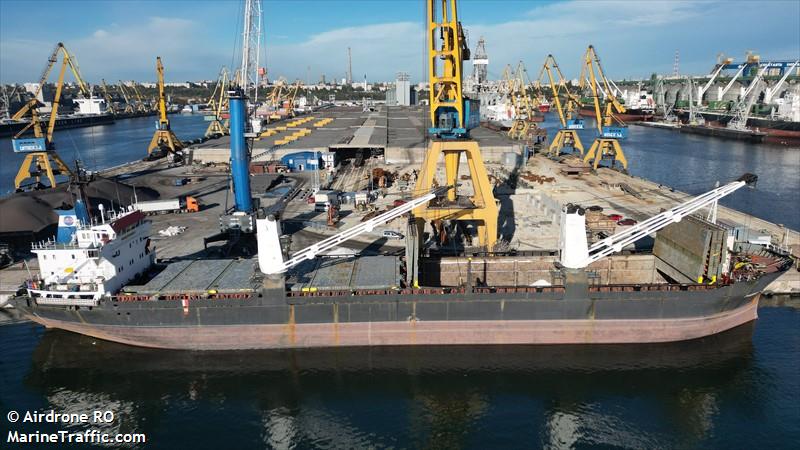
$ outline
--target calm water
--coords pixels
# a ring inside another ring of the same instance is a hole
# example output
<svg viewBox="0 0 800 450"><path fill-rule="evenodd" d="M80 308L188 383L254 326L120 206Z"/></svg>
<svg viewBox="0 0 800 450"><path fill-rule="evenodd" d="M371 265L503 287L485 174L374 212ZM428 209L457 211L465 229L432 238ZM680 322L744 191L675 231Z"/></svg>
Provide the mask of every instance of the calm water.
<svg viewBox="0 0 800 450"><path fill-rule="evenodd" d="M50 410L79 413L110 409L118 416L112 424L91 427L110 433L145 432L149 443L141 448L555 448L797 448L800 433L800 310L762 307L757 325L699 341L666 345L575 347L473 347L410 349L340 349L321 351L200 353L161 351L131 348L26 324L0 326L0 440L5 441L10 424L6 419L7 411ZM800 150L751 145L632 126L624 148L631 163L630 172L691 192L703 192L717 179L724 181L749 171L760 175L759 189L736 193L726 204L799 229L798 207ZM92 168L108 167L144 156L152 131L153 118L121 121L112 126L65 131L56 141L65 160L79 155ZM200 117L174 116L173 127L182 139L200 137L206 126ZM90 427L17 424L10 429L26 432L81 431ZM15 164L7 164L10 152L3 150L2 179L7 185ZM591 145L591 131L586 131L583 144Z"/></svg>
<svg viewBox="0 0 800 450"><path fill-rule="evenodd" d="M340 349L321 351L197 353L137 349L25 324L0 327L0 404L3 410L1 432L7 437L6 411L49 410L77 413L111 409L119 417L111 424L93 427L109 433L145 432L149 448L586 448L795 448L800 439L800 311L762 308L757 324L703 340L663 345L578 347L570 346L535 347ZM17 424L12 429L27 432L54 432L65 427ZM67 429L78 432L89 427L78 426Z"/></svg>
<svg viewBox="0 0 800 450"><path fill-rule="evenodd" d="M72 167L74 160L79 158L89 170L99 170L143 158L147 155L147 149L155 130L156 116L120 120L110 125L55 131L53 140L60 156ZM11 138L1 138L0 143L0 192L5 193L13 191L13 180L24 158L24 154L16 154L11 151ZM175 114L169 116L172 129L180 139L188 141L202 137L208 125L201 115Z"/></svg>

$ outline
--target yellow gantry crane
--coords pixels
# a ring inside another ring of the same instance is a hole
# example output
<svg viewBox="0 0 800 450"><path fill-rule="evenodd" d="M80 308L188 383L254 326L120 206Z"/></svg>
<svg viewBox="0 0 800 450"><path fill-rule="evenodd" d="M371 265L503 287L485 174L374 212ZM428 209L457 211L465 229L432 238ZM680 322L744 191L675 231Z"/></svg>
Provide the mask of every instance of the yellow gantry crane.
<svg viewBox="0 0 800 450"><path fill-rule="evenodd" d="M156 68L157 69L159 97L158 101L159 109L159 119L156 131L148 148L148 155L152 155L153 151L158 149L173 154L184 148L184 144L178 139L170 128L170 123L167 115L166 98L164 86L164 69L160 57L157 57Z"/></svg>
<svg viewBox="0 0 800 450"><path fill-rule="evenodd" d="M610 160L612 168L618 160L626 171L627 169L627 160L619 143L619 139L624 139L627 135L627 127L616 115L626 112L624 107L616 97L603 71L594 47L590 45L587 50L583 59L579 86L582 92L586 89L588 84L593 100L598 136L584 157L585 162L592 162L593 168L597 168L601 160ZM601 107L601 95L604 101Z"/></svg>
<svg viewBox="0 0 800 450"><path fill-rule="evenodd" d="M30 122L12 138L12 145L15 153L26 153L25 158L14 180L16 190L21 189L22 183L31 178L36 179L36 187L44 187L41 178L43 174L47 177L51 188L57 186L56 175L62 174L71 175L71 171L54 149L53 135L58 113L66 69L69 67L82 93L87 96L89 91L81 78L77 64L73 57L67 50L63 43L58 43L52 53L42 74L36 91L33 96L12 118L18 121L30 113ZM59 53L63 56L47 128L43 130L39 111L40 103L37 98L46 82L53 67L58 61ZM34 138L25 138L21 136L32 128Z"/></svg>
<svg viewBox="0 0 800 450"><path fill-rule="evenodd" d="M229 85L228 72L227 68L223 67L220 72L215 89L208 101L208 106L214 113L213 118L205 133L206 137L217 135L225 135L229 133L229 129L227 125L227 120L223 120L223 115L228 109L228 93Z"/></svg>
<svg viewBox="0 0 800 450"><path fill-rule="evenodd" d="M430 114L431 126L428 131L431 138L415 188L415 196L426 194L437 184L435 179L440 160L444 160L445 185L452 187L448 190L447 198L418 207L413 212L419 222L446 220L471 221L476 223L480 244L491 252L497 240L498 209L478 143L469 138L469 129L479 126L479 111L477 102L464 98L462 89L463 71L463 61L469 58L469 51L461 24L458 20L456 0L427 0L427 33L430 94ZM459 195L459 187L464 184L459 175L459 164L462 157L466 158L472 190L471 194ZM436 3L441 7L437 12Z"/></svg>
<svg viewBox="0 0 800 450"><path fill-rule="evenodd" d="M542 76L547 75L553 99L561 125L548 149L549 157L558 157L565 148L577 149L583 157L584 148L576 130L584 129L583 120L577 117L577 112L579 108L579 100L578 96L570 92L565 79L553 55L548 55L540 71L537 81L537 86L542 93L541 84ZM565 98L565 104L560 99L563 94ZM557 81L553 75L554 70L558 77Z"/></svg>

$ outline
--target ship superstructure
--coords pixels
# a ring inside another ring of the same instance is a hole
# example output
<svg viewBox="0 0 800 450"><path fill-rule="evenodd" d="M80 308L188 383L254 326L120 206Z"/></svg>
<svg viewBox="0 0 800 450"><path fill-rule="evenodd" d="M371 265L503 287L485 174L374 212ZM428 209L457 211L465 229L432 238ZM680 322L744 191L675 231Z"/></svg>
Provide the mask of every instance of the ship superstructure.
<svg viewBox="0 0 800 450"><path fill-rule="evenodd" d="M32 252L37 255L40 271L39 276L29 281L29 293L40 304L69 306L82 305L95 305L98 299L115 294L126 284L149 269L155 261L155 253L150 247L150 223L141 211L130 209L118 213L112 212L107 219L103 218L97 223L80 222L75 215L60 215L60 238L32 244Z"/></svg>

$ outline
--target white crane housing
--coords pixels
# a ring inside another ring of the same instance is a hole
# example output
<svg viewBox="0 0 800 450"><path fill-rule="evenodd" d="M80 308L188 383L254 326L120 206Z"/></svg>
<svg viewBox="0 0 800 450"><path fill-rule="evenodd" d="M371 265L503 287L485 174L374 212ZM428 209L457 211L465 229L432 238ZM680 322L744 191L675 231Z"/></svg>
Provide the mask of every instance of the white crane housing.
<svg viewBox="0 0 800 450"><path fill-rule="evenodd" d="M585 268L594 262L612 254L619 252L626 246L671 224L678 222L687 216L702 208L712 205L720 199L748 184L755 176L750 175L736 181L714 189L635 225L621 232L604 239L590 246L586 245L586 235L584 211L571 205L567 205L562 211L561 263L567 268L578 269Z"/></svg>
<svg viewBox="0 0 800 450"><path fill-rule="evenodd" d="M297 252L289 260L284 260L279 238L280 233L278 220L272 216L256 220L259 266L262 273L272 275L283 273L304 261L312 259L321 253L330 250L363 233L370 232L376 227L384 224L427 203L434 198L445 193L450 188L446 187L434 188L430 192L391 209L364 222L312 245Z"/></svg>

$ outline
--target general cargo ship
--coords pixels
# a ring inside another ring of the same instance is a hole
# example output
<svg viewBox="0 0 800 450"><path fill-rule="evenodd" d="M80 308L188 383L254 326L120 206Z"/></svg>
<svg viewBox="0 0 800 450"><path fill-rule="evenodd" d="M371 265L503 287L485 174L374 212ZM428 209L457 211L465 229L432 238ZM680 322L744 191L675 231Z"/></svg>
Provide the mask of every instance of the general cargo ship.
<svg viewBox="0 0 800 450"><path fill-rule="evenodd" d="M759 296L765 287L792 264L790 259L765 247L750 247L750 251L728 251L720 247L726 258L713 262L721 276L695 283L650 282L633 284L622 282L626 268L655 255L610 255L616 247L712 199L708 194L642 223L623 239L589 246L585 240L584 210L571 204L562 211L562 240L559 256L518 257L495 255L485 257L422 259L420 287L405 285L399 276L384 282L370 277L382 264L396 265L398 274L410 269L411 253L403 257L373 257L319 258L319 254L361 231L398 217L443 194L445 187L373 218L355 230L348 230L285 258L280 246L280 222L272 215L257 217L258 257L252 258L181 261L168 264L158 275L145 277L152 270L156 254L149 241L149 222L141 211L130 208L92 223L77 213L62 213L58 239L33 245L40 264L40 274L29 281L27 291L13 300L25 316L45 326L136 346L177 349L218 350L348 346L484 344L598 344L682 341L719 333L756 319ZM313 264L317 277L335 276L337 267L347 267L350 285L329 288L305 288L303 265ZM467 275L460 284L449 279L447 266ZM740 181L719 189L730 191L744 184ZM680 240L680 229L672 236Z"/></svg>

